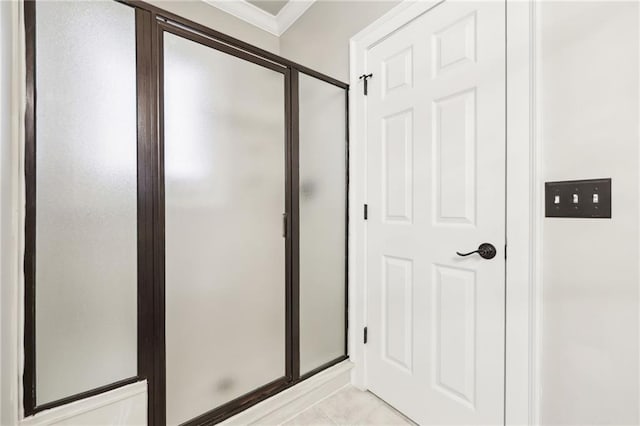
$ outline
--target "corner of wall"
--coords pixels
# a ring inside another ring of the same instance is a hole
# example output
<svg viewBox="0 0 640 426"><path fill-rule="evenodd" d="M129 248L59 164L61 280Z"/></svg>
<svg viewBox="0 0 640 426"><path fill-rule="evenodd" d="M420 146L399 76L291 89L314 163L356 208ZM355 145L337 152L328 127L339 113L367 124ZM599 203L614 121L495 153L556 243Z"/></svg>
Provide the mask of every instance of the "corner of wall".
<svg viewBox="0 0 640 426"><path fill-rule="evenodd" d="M24 61L23 48L22 3L14 1L0 3L0 93L0 138L2 142L0 146L0 301L0 368L3 373L0 376L0 424L17 424L20 415L19 398L20 368L18 358L19 313L18 298L20 286L20 262L22 250L20 236L20 215L21 197L20 184L21 178L20 145L22 138L22 124L24 91Z"/></svg>

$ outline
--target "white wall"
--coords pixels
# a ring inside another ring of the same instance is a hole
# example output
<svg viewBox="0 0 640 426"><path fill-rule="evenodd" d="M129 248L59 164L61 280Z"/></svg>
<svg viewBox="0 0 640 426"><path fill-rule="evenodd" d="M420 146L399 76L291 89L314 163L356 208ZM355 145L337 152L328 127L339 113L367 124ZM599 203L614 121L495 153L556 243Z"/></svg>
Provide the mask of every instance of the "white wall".
<svg viewBox="0 0 640 426"><path fill-rule="evenodd" d="M538 82L540 98L541 141L543 145L543 181L612 177L613 218L609 220L565 219L545 219L543 225L543 311L541 375L541 419L544 424L638 424L639 382L638 321L639 249L639 133L638 81L639 77L639 14L637 2L542 2L539 7L540 49Z"/></svg>
<svg viewBox="0 0 640 426"><path fill-rule="evenodd" d="M281 56L321 72L345 82L349 81L349 41L351 37L399 3L399 1L347 1L317 0L280 38L280 52Z"/></svg>
<svg viewBox="0 0 640 426"><path fill-rule="evenodd" d="M10 74L8 70L10 62L8 53L8 49L10 38L10 21L8 17L9 8L3 3L0 3L0 160L6 158L2 154L2 147L6 146L9 139L9 133L7 127L8 121L7 117L9 100L8 90L10 90L10 82L8 78ZM2 241L3 229L1 225L4 216L0 209L0 241ZM0 286L0 318L2 318L2 288L5 286ZM5 359L1 350L0 351L0 371L4 371L2 367ZM4 170L4 164L0 161L0 184L4 181L1 177ZM5 391L4 387L0 385L0 402L4 400L3 395ZM3 407L0 403L0 424L3 423ZM0 262L0 278L2 275L3 269L1 259ZM0 320L0 338L2 335L2 321ZM3 192L0 187L0 197ZM0 348L2 347L0 342Z"/></svg>
<svg viewBox="0 0 640 426"><path fill-rule="evenodd" d="M0 377L0 425L10 425L15 423L18 413L17 386L19 375L17 361L17 272L19 265L19 257L16 252L19 229L17 221L17 188L18 170L17 145L14 141L17 129L18 112L13 107L17 89L14 78L15 65L13 59L18 28L17 3L0 1L0 8L0 369L2 373Z"/></svg>

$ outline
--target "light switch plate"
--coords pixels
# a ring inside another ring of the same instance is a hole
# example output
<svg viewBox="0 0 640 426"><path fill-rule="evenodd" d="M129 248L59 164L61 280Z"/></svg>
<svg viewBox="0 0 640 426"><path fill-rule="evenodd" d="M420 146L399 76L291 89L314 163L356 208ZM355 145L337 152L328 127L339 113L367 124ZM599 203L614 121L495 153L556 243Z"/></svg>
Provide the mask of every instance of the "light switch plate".
<svg viewBox="0 0 640 426"><path fill-rule="evenodd" d="M612 218L611 197L611 178L601 179L549 182L545 182L545 217L590 218Z"/></svg>

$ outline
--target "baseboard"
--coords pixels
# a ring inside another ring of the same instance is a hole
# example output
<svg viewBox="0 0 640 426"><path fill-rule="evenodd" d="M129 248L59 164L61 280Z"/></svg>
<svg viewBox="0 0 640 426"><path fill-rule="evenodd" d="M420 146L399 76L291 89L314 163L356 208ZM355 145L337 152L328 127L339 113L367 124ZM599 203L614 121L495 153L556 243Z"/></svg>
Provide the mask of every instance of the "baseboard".
<svg viewBox="0 0 640 426"><path fill-rule="evenodd" d="M261 424L278 425L293 417L339 389L350 383L350 371L354 366L348 359L323 371L280 393L222 422L223 425L242 425Z"/></svg>
<svg viewBox="0 0 640 426"><path fill-rule="evenodd" d="M61 425L70 426L115 424L132 426L137 425L141 426L147 424L147 385L146 380L128 385L97 395L37 413L20 421L19 426L38 426Z"/></svg>

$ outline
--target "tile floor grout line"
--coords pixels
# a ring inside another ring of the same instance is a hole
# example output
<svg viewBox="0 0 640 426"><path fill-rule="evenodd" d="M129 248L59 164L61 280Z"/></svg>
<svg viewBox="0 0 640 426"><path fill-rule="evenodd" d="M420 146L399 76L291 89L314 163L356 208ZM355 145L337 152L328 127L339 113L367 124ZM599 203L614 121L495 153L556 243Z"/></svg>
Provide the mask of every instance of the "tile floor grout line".
<svg viewBox="0 0 640 426"><path fill-rule="evenodd" d="M285 421L279 424L293 426L299 425L330 426L355 426L376 425L399 426L418 426L403 414L373 393L368 391L362 391L350 384L346 384ZM349 410L352 406L355 412ZM353 413L357 415L350 418Z"/></svg>
<svg viewBox="0 0 640 426"><path fill-rule="evenodd" d="M408 417L394 407L378 396L372 392L370 393L373 395L381 401L384 406L391 410L396 414L398 415L406 422L410 425L418 426L418 424L416 423Z"/></svg>
<svg viewBox="0 0 640 426"><path fill-rule="evenodd" d="M348 422L346 423L340 422L329 412L321 406L318 407L322 413L330 419L334 424L339 425L357 425L364 419L374 411L381 405L382 400L376 396L372 393L367 391L362 391L351 385L349 385L342 389L345 391L352 390L358 392L371 396L375 400L375 404L368 410L350 423Z"/></svg>
<svg viewBox="0 0 640 426"><path fill-rule="evenodd" d="M310 410L315 407L322 402L336 394L351 386L351 384L347 383L333 392L319 400L314 403L308 407L282 422L278 425L282 425L294 419L305 412ZM331 418L329 419L335 424L336 424Z"/></svg>

